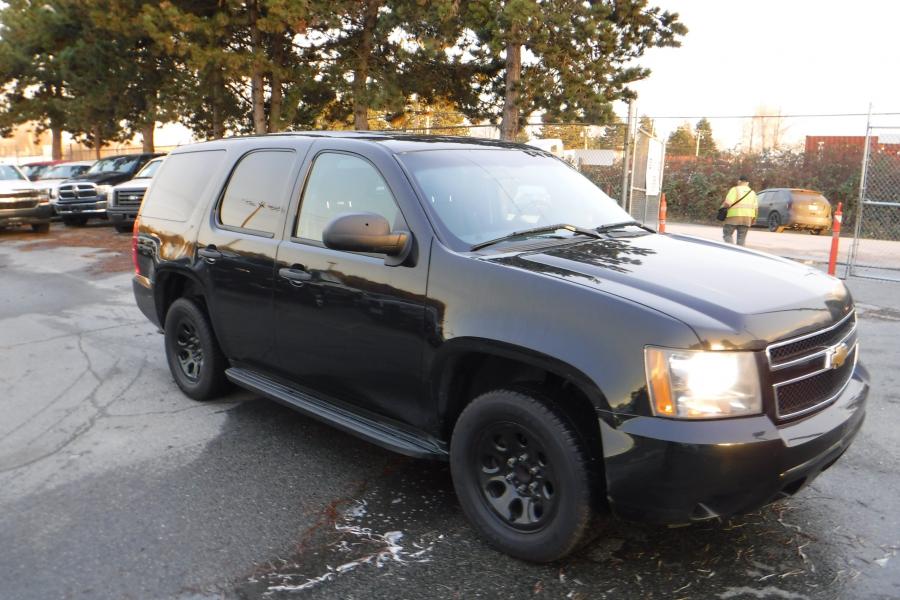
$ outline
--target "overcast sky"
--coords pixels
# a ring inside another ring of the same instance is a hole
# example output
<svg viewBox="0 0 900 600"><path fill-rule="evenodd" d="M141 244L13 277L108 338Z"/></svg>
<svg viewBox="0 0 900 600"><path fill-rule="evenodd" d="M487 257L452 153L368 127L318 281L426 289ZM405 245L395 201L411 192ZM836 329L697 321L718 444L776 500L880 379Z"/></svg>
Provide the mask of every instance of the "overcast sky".
<svg viewBox="0 0 900 600"><path fill-rule="evenodd" d="M758 107L767 106L788 114L865 113L871 100L875 112L900 112L900 78L897 73L900 56L900 0L650 0L651 4L680 14L689 31L680 48L652 49L638 62L654 71L649 79L632 86L639 93L638 112L652 116L752 115ZM837 135L864 135L866 118L788 119L788 135L795 141L808 134ZM741 140L742 120L712 120L713 130L722 147L732 147ZM665 132L678 126L684 119L657 120L657 127ZM883 123L900 124L898 117L874 119ZM626 114L624 106L617 111Z"/></svg>

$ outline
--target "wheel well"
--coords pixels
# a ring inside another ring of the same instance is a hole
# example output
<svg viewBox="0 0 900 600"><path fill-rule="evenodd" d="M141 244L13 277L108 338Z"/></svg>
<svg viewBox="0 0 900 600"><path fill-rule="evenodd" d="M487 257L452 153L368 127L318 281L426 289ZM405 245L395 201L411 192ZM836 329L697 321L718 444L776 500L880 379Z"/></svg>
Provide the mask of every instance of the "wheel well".
<svg viewBox="0 0 900 600"><path fill-rule="evenodd" d="M206 303L202 288L194 279L179 273L163 273L158 276L156 282L157 297L156 301L160 324L164 326L167 313L173 302L179 298L185 297L194 300L206 311Z"/></svg>
<svg viewBox="0 0 900 600"><path fill-rule="evenodd" d="M515 387L537 389L554 400L570 418L571 424L580 435L598 475L602 474L603 460L599 417L588 394L573 380L554 371L526 361L484 353L473 352L455 358L445 373L443 388L440 393L443 408L441 433L444 440L449 440L457 420L467 405L478 396L493 389Z"/></svg>

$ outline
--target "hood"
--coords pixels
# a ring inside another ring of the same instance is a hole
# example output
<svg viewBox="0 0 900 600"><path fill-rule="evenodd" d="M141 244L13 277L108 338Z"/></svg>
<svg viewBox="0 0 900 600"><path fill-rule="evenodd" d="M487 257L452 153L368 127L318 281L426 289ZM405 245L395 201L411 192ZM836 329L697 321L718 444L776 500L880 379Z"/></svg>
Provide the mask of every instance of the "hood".
<svg viewBox="0 0 900 600"><path fill-rule="evenodd" d="M66 182L92 182L99 185L103 184L110 185L114 185L130 179L135 173L109 172L99 173L89 174L85 173L76 177L66 180Z"/></svg>
<svg viewBox="0 0 900 600"><path fill-rule="evenodd" d="M841 319L852 309L852 298L842 282L813 268L771 255L689 236L648 234L635 236L619 236L487 259L514 267L580 284L648 306L682 321L696 332L703 346L720 346L744 349L761 349L773 341L817 330ZM602 322L602 313L594 316Z"/></svg>
<svg viewBox="0 0 900 600"><path fill-rule="evenodd" d="M141 178L139 179L132 179L119 184L115 186L116 190L124 189L133 190L146 190L149 186L152 181L152 178Z"/></svg>
<svg viewBox="0 0 900 600"><path fill-rule="evenodd" d="M35 182L20 180L0 180L0 194L7 194L20 191L25 191L37 189L39 187Z"/></svg>

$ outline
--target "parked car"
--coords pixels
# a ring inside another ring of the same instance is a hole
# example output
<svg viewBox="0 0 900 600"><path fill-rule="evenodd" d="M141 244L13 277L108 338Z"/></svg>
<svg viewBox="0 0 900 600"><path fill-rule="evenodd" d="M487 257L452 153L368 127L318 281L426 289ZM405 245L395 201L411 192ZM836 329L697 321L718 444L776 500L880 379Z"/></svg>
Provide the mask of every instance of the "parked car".
<svg viewBox="0 0 900 600"><path fill-rule="evenodd" d="M133 179L113 187L109 197L107 212L109 218L118 233L131 232L143 198L156 172L164 159L164 157L158 157L146 163Z"/></svg>
<svg viewBox="0 0 900 600"><path fill-rule="evenodd" d="M21 168L22 172L32 181L36 181L42 179L45 172L62 161L58 160L52 160L48 161L42 161L32 162L22 165Z"/></svg>
<svg viewBox="0 0 900 600"><path fill-rule="evenodd" d="M67 180L80 175L87 171L95 161L67 161L55 165L47 169L42 175L40 183L37 187L46 190L55 211L55 207L58 197L58 189L60 184Z"/></svg>
<svg viewBox="0 0 900 600"><path fill-rule="evenodd" d="M83 226L91 218L108 218L106 213L108 196L113 186L124 181L130 180L139 169L151 159L162 155L158 153L146 153L114 156L98 160L85 172L60 184L58 190L56 209L65 225Z"/></svg>
<svg viewBox="0 0 900 600"><path fill-rule="evenodd" d="M769 188L758 193L759 210L755 225L767 226L770 231L782 231L786 229L806 230L817 235L830 229L832 217L831 206L827 199L819 192L811 190L795 188Z"/></svg>
<svg viewBox="0 0 900 600"><path fill-rule="evenodd" d="M686 236L660 235L640 225L592 183L559 159L532 147L496 141L366 132L320 132L219 140L180 148L166 158L144 200L134 236L134 296L143 313L164 331L165 354L174 380L185 394L197 400L216 398L232 382L391 450L417 457L448 461L462 510L487 541L514 557L547 562L566 556L585 539L593 516L612 513L649 522L677 524L727 517L796 493L836 461L851 443L865 419L868 374L859 363L854 303L844 283L808 266L737 247Z"/></svg>
<svg viewBox="0 0 900 600"><path fill-rule="evenodd" d="M30 225L35 232L44 233L49 231L52 209L49 202L49 197L36 188L19 168L12 165L0 164L0 228L22 225Z"/></svg>

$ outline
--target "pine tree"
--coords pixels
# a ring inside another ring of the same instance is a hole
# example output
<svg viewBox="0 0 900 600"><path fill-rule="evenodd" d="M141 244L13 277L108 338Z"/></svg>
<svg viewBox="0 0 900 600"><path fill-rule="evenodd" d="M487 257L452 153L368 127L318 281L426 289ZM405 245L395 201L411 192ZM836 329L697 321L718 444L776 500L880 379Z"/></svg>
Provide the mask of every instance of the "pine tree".
<svg viewBox="0 0 900 600"><path fill-rule="evenodd" d="M684 123L670 134L666 146L666 153L670 156L694 156L696 149L696 137L689 123Z"/></svg>
<svg viewBox="0 0 900 600"><path fill-rule="evenodd" d="M62 159L62 132L68 126L70 97L65 79L66 46L71 36L77 36L81 26L78 12L72 2L35 3L27 0L7 0L0 10L0 23L2 30L0 45L0 133L7 136L14 126L31 121L36 123L38 132L51 130L52 159Z"/></svg>
<svg viewBox="0 0 900 600"><path fill-rule="evenodd" d="M582 2L578 0L543 2L536 0L472 0L467 6L466 21L477 39L466 51L473 58L469 91L463 91L456 99L471 118L499 119L502 139L512 139L530 114L541 109L548 121L604 124L612 121L612 101L634 97L627 85L649 75L648 69L634 66L632 62L652 46L679 46L679 37L687 31L676 14L647 6L647 0L625 0L613 2Z"/></svg>
<svg viewBox="0 0 900 600"><path fill-rule="evenodd" d="M704 118L697 122L695 129L695 134L699 139L699 148L698 155L702 157L714 157L718 155L718 149L713 134L711 124L708 119Z"/></svg>

